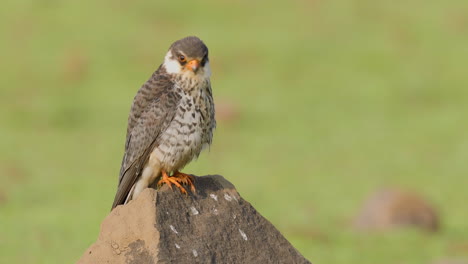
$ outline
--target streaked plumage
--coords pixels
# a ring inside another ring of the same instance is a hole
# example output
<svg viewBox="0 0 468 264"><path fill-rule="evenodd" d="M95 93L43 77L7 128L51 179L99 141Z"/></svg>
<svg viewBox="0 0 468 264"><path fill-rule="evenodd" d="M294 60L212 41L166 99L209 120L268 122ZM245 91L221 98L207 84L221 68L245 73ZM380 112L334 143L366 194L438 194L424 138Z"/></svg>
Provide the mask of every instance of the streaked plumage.
<svg viewBox="0 0 468 264"><path fill-rule="evenodd" d="M134 99L129 116L128 123L125 150L120 172L118 188L112 208L124 203L135 197L145 188L151 185L156 179L161 177L162 170L168 173L180 170L193 159L199 155L203 148L211 144L213 132L216 125L214 114L214 106L209 78L211 73L208 58L208 50L201 40L196 37L187 37L173 43L165 57L165 61L139 90Z"/></svg>

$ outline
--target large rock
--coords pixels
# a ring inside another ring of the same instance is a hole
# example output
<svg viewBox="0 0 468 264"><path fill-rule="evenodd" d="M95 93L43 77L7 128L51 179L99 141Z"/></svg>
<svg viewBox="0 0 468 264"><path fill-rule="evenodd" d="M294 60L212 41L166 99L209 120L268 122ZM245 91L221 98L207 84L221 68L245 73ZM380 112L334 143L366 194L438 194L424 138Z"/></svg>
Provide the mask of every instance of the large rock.
<svg viewBox="0 0 468 264"><path fill-rule="evenodd" d="M183 195L177 190L172 191L166 185L157 191L150 188L141 193L137 199L125 205L116 207L106 218L101 225L101 231L97 241L84 253L78 263L231 263L309 263L281 234L269 221L264 218L247 202L241 198L233 185L220 176L196 177L196 194Z"/></svg>

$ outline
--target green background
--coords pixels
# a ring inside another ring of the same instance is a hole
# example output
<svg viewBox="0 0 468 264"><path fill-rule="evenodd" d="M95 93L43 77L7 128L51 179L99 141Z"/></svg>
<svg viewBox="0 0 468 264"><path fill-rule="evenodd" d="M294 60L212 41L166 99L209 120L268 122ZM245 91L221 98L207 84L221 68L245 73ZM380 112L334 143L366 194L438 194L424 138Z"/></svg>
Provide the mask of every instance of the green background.
<svg viewBox="0 0 468 264"><path fill-rule="evenodd" d="M219 120L212 148L183 171L199 175L221 174L234 183L241 195L267 218L313 263L431 263L440 259L468 259L468 161L468 73L468 2L464 0L442 1L403 0L259 1L68 1L48 0L40 1L2 1L0 14L0 263L74 263L97 237L100 223L108 213L114 196L123 149L128 111L135 92L160 64L171 42L188 35L198 35L210 48L213 90L216 102L233 105L238 114L235 119ZM441 230L434 234L408 230L369 234L352 230L350 223L367 196L383 186L397 186L420 193L437 207L442 219Z"/></svg>

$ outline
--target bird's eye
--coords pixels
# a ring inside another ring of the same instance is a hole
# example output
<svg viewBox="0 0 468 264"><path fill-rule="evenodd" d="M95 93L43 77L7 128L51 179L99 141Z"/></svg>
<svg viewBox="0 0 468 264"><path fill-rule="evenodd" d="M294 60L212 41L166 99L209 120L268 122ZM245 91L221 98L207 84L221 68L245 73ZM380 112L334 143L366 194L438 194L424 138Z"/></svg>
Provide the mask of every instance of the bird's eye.
<svg viewBox="0 0 468 264"><path fill-rule="evenodd" d="M178 58L180 62L186 62L186 59L184 55L179 55L179 56Z"/></svg>

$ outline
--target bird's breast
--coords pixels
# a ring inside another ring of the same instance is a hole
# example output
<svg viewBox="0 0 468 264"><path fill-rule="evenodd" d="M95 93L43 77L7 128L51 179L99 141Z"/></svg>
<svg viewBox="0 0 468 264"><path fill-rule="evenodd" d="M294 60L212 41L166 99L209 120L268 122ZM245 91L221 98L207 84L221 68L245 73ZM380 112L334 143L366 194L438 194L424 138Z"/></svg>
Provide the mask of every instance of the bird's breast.
<svg viewBox="0 0 468 264"><path fill-rule="evenodd" d="M172 171L177 170L183 167L194 158L198 157L203 148L211 142L212 134L212 130L210 122L210 111L212 102L209 98L205 98L205 93L201 92L195 96L185 93L181 95L181 99L174 118L167 129L160 135L159 145L154 149L156 156L167 171Z"/></svg>

